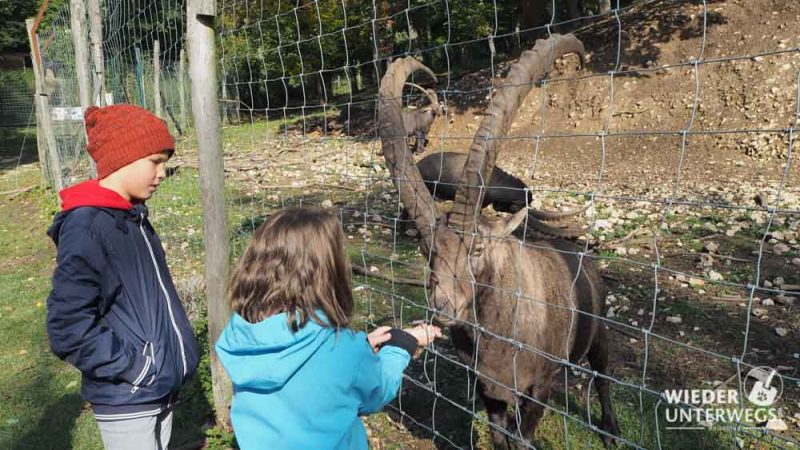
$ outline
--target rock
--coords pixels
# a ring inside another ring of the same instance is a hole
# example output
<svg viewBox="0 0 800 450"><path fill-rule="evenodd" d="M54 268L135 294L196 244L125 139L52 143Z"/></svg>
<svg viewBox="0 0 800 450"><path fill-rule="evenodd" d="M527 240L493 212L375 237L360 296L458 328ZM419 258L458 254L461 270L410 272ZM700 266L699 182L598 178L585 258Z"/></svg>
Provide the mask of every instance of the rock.
<svg viewBox="0 0 800 450"><path fill-rule="evenodd" d="M714 281L721 281L724 279L722 275L718 272L711 270L708 275L711 280Z"/></svg>
<svg viewBox="0 0 800 450"><path fill-rule="evenodd" d="M775 332L778 336L783 337L784 337L788 334L788 330L785 328L781 327L777 327L776 329L775 327Z"/></svg>
<svg viewBox="0 0 800 450"><path fill-rule="evenodd" d="M371 274L372 273L378 273L379 271L379 269L375 266L370 266L369 270Z"/></svg>
<svg viewBox="0 0 800 450"><path fill-rule="evenodd" d="M777 243L773 248L773 252L774 254L779 256L786 253L790 251L790 247L787 245L783 243Z"/></svg>
<svg viewBox="0 0 800 450"><path fill-rule="evenodd" d="M796 266L800 266L800 258L793 258L791 262L792 262L792 264Z"/></svg>
<svg viewBox="0 0 800 450"><path fill-rule="evenodd" d="M704 280L697 278L690 278L689 281L689 285L693 287L695 287L704 286L705 282Z"/></svg>
<svg viewBox="0 0 800 450"><path fill-rule="evenodd" d="M764 306L774 306L774 302L772 299L766 298L768 299L765 299L760 303Z"/></svg>
<svg viewBox="0 0 800 450"><path fill-rule="evenodd" d="M415 229L407 229L405 232L406 235L410 237L416 237L418 233L419 232Z"/></svg>
<svg viewBox="0 0 800 450"><path fill-rule="evenodd" d="M705 249L710 253L714 253L719 249L719 245L713 242L709 242L705 245Z"/></svg>
<svg viewBox="0 0 800 450"><path fill-rule="evenodd" d="M677 324L682 323L682 318L679 316L667 316L666 319L667 322Z"/></svg>
<svg viewBox="0 0 800 450"><path fill-rule="evenodd" d="M784 283L785 285L785 280L783 277L779 276L773 280L773 284L776 286L782 286Z"/></svg>
<svg viewBox="0 0 800 450"><path fill-rule="evenodd" d="M795 299L792 297L790 297L782 294L775 297L775 301L782 305L787 306L792 306L794 302Z"/></svg>
<svg viewBox="0 0 800 450"><path fill-rule="evenodd" d="M768 312L766 309L762 308L754 308L752 311L752 315L753 315L760 318L766 316Z"/></svg>
<svg viewBox="0 0 800 450"><path fill-rule="evenodd" d="M787 431L788 427L785 421L782 419L776 418L778 419L770 419L765 426L766 429L773 431L778 431L780 432Z"/></svg>
<svg viewBox="0 0 800 450"><path fill-rule="evenodd" d="M611 318L615 317L615 308L613 307L609 307L606 314L606 318Z"/></svg>

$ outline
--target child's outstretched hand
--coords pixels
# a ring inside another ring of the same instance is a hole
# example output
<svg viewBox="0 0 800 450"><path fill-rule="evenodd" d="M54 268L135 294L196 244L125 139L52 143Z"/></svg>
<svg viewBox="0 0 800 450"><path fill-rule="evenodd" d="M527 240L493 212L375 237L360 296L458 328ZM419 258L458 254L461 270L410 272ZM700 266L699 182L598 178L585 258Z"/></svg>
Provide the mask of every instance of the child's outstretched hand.
<svg viewBox="0 0 800 450"><path fill-rule="evenodd" d="M382 326L377 328L371 332L367 335L368 341L374 352L377 352L382 344L390 340L392 335L389 333L392 328L388 326Z"/></svg>
<svg viewBox="0 0 800 450"><path fill-rule="evenodd" d="M423 347L428 345L436 338L442 337L442 333L440 328L436 326L427 324L423 324L402 330L412 335L417 339L419 346Z"/></svg>

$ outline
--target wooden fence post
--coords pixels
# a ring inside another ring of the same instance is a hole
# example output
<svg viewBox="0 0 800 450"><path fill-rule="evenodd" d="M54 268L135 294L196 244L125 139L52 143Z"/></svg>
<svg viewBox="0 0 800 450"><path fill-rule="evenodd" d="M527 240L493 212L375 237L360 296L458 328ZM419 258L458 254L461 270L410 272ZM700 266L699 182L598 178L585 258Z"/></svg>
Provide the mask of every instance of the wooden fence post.
<svg viewBox="0 0 800 450"><path fill-rule="evenodd" d="M92 98L91 79L89 65L89 54L87 42L86 9L83 0L70 0L70 15L72 39L75 52L75 66L78 85L80 105L83 110L92 105L91 96Z"/></svg>
<svg viewBox="0 0 800 450"><path fill-rule="evenodd" d="M35 97L37 120L37 137L40 133L43 138L36 140L39 144L38 152L40 165L46 183L59 191L63 188L60 161L57 145L53 129L48 95L45 85L42 61L37 58L39 51L35 50L36 42L33 35L34 18L28 18L26 23L31 49L32 66L35 80Z"/></svg>
<svg viewBox="0 0 800 450"><path fill-rule="evenodd" d="M179 95L180 119L182 128L185 133L188 128L187 114L185 92L185 82L186 78L185 69L186 55L184 49L181 49L179 59L178 81Z"/></svg>
<svg viewBox="0 0 800 450"><path fill-rule="evenodd" d="M154 105L155 115L163 119L162 110L162 103L160 93L160 44L158 40L154 40L153 59L153 85Z"/></svg>
<svg viewBox="0 0 800 450"><path fill-rule="evenodd" d="M102 46L102 21L99 0L88 0L88 8L90 28L90 38L94 71L93 84L93 100L95 105L102 106L106 105L106 96L104 84L105 80L104 73L104 56Z"/></svg>
<svg viewBox="0 0 800 450"><path fill-rule="evenodd" d="M214 18L216 14L215 0L187 0L187 37L192 109L198 146L198 162L202 197L203 217L203 232L205 252L205 279L208 319L208 330L214 403L218 423L230 426L230 412L229 407L232 394L232 386L218 358L213 346L230 317L230 311L224 296L229 266L228 234L224 190L224 177L221 141L217 73L218 60L215 55L215 43Z"/></svg>

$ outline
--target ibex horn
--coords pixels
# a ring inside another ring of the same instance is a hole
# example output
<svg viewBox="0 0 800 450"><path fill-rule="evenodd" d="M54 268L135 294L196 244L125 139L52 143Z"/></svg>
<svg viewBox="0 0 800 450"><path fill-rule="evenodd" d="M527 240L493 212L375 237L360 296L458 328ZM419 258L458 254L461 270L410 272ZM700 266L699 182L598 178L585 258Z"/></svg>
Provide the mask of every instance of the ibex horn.
<svg viewBox="0 0 800 450"><path fill-rule="evenodd" d="M579 229L571 228L564 229L551 226L533 217L533 213L532 210L529 214L528 223L529 228L538 233L553 237L567 239L575 239L583 234L583 231Z"/></svg>
<svg viewBox="0 0 800 450"><path fill-rule="evenodd" d="M587 205L581 208L573 210L565 211L551 211L531 210L530 216L536 219L544 221L557 221L573 217L583 213L588 209L590 205Z"/></svg>
<svg viewBox="0 0 800 450"><path fill-rule="evenodd" d="M414 88L420 91L425 94L429 101L433 105L438 105L438 98L435 92L431 89L427 89L415 83L411 82L406 82L405 84Z"/></svg>

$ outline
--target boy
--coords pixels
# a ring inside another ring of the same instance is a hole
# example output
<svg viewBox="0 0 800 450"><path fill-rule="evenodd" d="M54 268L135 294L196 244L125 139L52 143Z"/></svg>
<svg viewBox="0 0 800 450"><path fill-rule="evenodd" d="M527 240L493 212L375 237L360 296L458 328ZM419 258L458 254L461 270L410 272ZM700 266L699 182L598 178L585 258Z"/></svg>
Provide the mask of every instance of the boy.
<svg viewBox="0 0 800 450"><path fill-rule="evenodd" d="M165 176L165 164L174 151L174 141L164 122L144 109L130 105L115 105L102 108L90 107L85 112L88 152L96 163L98 177L61 191L62 207L48 233L58 248L57 264L52 281L53 289L47 301L47 328L52 352L82 371L82 397L91 403L106 449L167 449L172 427L172 406L180 386L192 376L198 364L198 350L190 324L179 300L167 266L162 245L147 217L145 201L151 197Z"/></svg>

